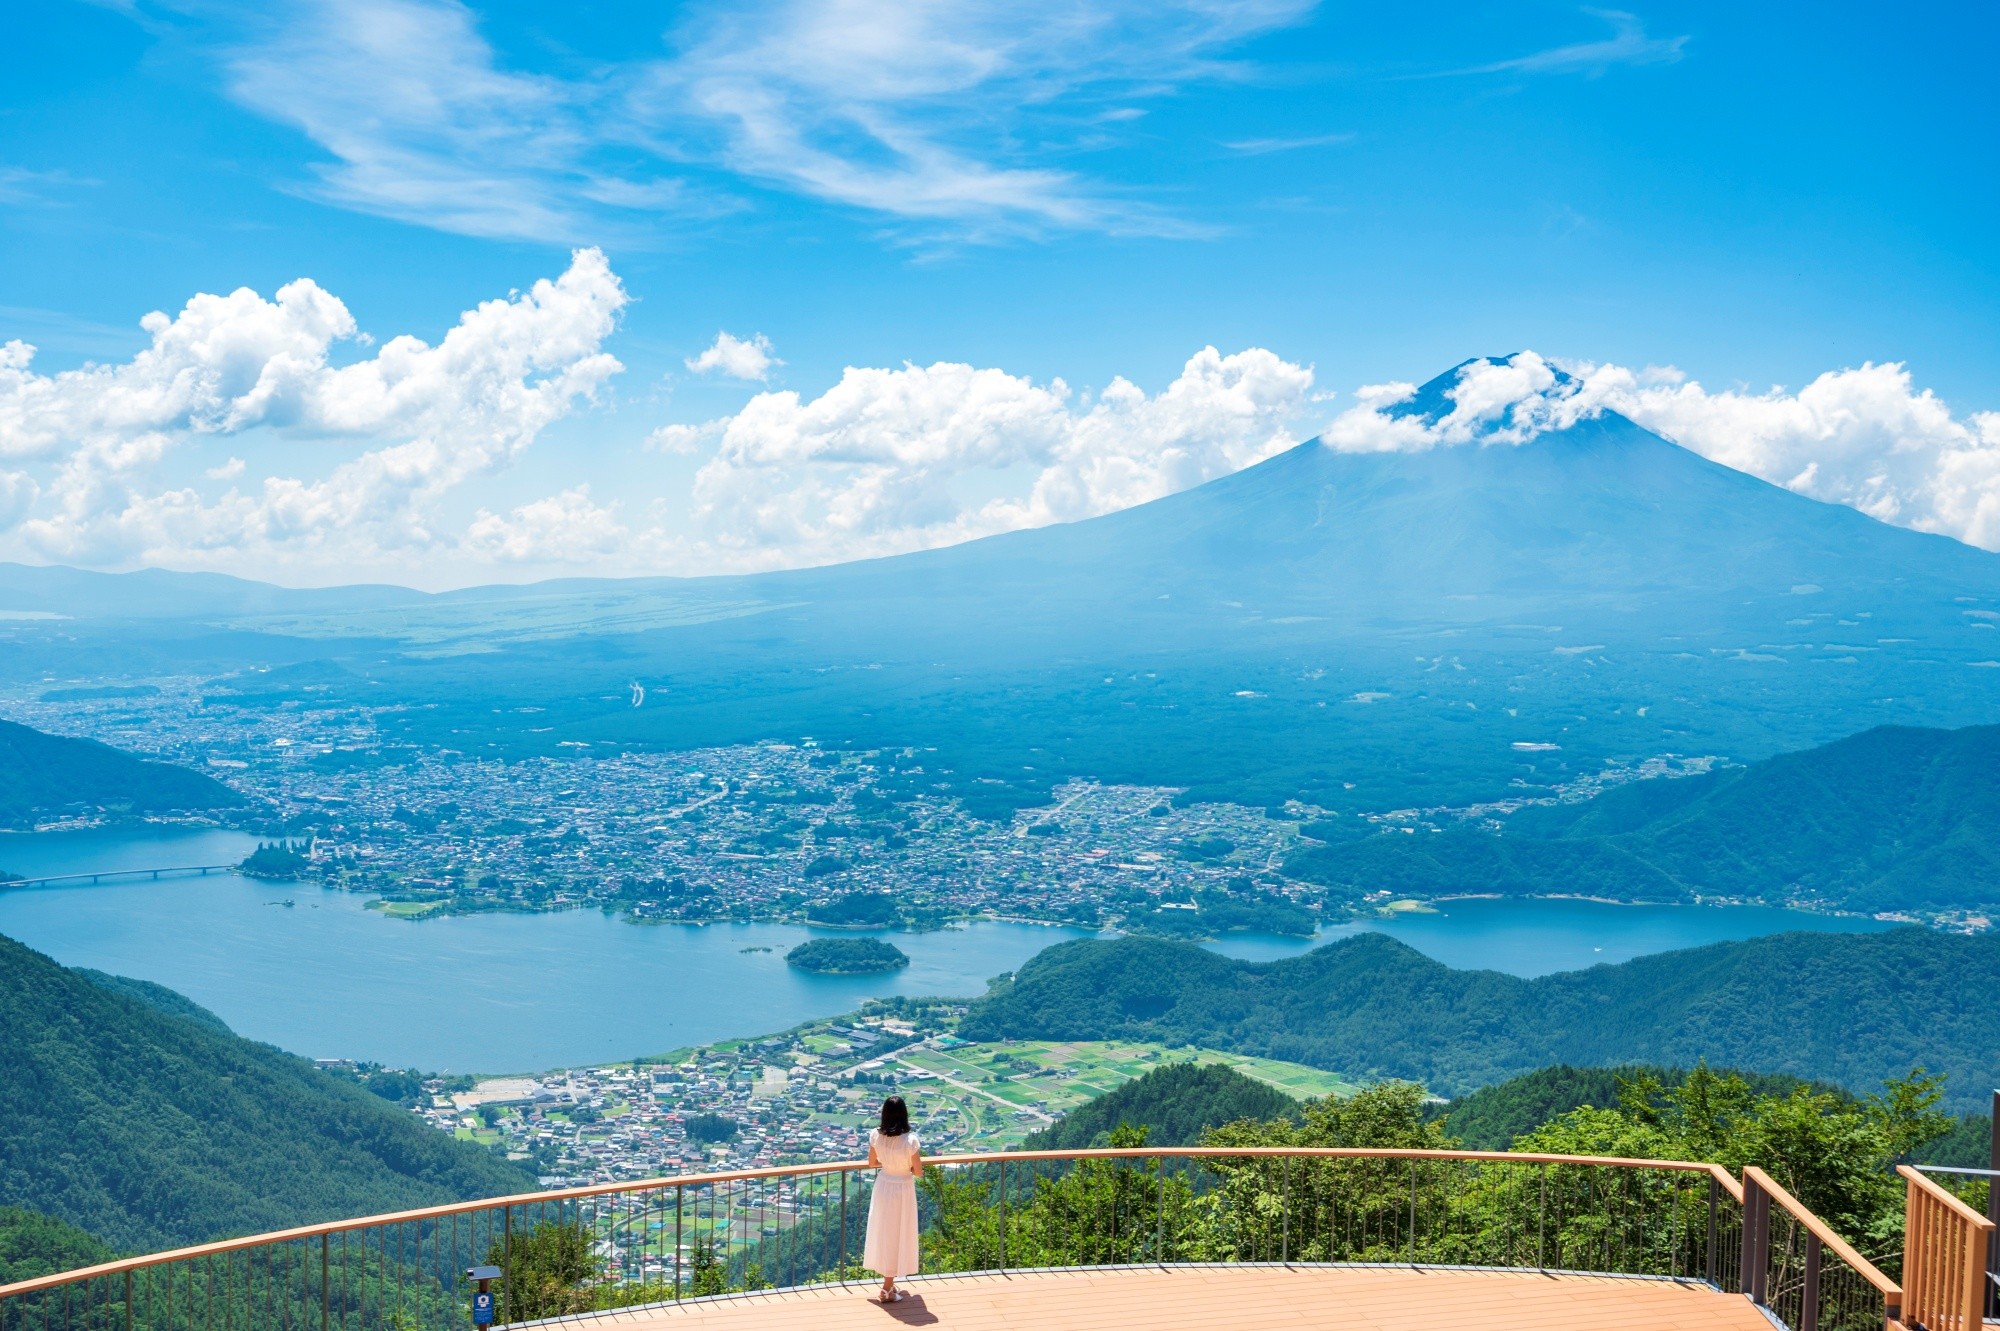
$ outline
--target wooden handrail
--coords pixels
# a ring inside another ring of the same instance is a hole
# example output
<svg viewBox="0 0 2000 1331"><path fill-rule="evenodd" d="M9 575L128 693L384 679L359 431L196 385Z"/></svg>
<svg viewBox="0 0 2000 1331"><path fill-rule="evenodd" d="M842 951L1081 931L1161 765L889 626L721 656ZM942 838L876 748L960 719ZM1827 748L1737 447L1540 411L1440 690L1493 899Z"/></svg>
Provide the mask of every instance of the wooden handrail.
<svg viewBox="0 0 2000 1331"><path fill-rule="evenodd" d="M731 1183L870 1170L866 1160L843 1161L677 1176L512 1195L320 1223L152 1253L0 1285L0 1299L85 1280L220 1254L366 1229L520 1206ZM1659 1169L1706 1174L1737 1202L1743 1201L1743 1188L1722 1166L1707 1162L1481 1151L1302 1147L1142 1147L1071 1150L987 1152L924 1157L926 1166L960 1167L1022 1161L1240 1158L1403 1159Z"/></svg>
<svg viewBox="0 0 2000 1331"><path fill-rule="evenodd" d="M1988 1250L1995 1224L1909 1165L1897 1167L1907 1184L1904 1277L1909 1290L1906 1321L1937 1331L1980 1331L1986 1291Z"/></svg>
<svg viewBox="0 0 2000 1331"><path fill-rule="evenodd" d="M1987 1217L1974 1209L1953 1194L1938 1185L1919 1169L1908 1165L1899 1165L1897 1169L1898 1174L1962 1219L1976 1227L1993 1228L1993 1222Z"/></svg>
<svg viewBox="0 0 2000 1331"><path fill-rule="evenodd" d="M1904 1290L1837 1234L1759 1167L1748 1166L1744 1176L1776 1201L1822 1243L1882 1293L1890 1304L1899 1303Z"/></svg>

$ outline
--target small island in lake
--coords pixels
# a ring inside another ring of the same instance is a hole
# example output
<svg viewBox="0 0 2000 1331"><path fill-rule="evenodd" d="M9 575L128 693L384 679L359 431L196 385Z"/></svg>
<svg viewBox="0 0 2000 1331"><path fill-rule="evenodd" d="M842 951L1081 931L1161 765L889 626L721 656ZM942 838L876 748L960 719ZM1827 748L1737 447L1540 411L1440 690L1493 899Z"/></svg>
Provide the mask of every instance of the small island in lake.
<svg viewBox="0 0 2000 1331"><path fill-rule="evenodd" d="M249 877L274 880L293 880L307 877L314 865L308 854L311 847L309 842L281 840L270 843L259 842L254 852L243 860L237 867L240 872Z"/></svg>
<svg viewBox="0 0 2000 1331"><path fill-rule="evenodd" d="M818 974L847 975L879 973L898 969L909 964L909 958L899 948L875 938L829 939L811 940L792 949L785 957L788 963L801 969Z"/></svg>

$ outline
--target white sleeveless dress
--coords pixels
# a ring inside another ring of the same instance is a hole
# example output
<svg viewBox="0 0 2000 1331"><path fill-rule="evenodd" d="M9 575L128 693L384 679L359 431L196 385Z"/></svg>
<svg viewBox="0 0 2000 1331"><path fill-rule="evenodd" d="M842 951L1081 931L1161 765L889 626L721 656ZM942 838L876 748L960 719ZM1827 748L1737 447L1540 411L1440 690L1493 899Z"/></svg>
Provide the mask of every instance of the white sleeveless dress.
<svg viewBox="0 0 2000 1331"><path fill-rule="evenodd" d="M885 1278L899 1278L916 1273L919 1263L917 1198L912 1167L921 1149L914 1131L897 1136L884 1136L878 1129L871 1132L870 1144L881 1164L871 1194L862 1264Z"/></svg>

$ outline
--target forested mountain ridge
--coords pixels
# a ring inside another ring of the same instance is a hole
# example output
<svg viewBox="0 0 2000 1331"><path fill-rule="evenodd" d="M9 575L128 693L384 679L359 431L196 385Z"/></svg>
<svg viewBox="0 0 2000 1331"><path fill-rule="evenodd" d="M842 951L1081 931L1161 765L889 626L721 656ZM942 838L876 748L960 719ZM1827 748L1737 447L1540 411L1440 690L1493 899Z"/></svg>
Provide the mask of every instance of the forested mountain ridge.
<svg viewBox="0 0 2000 1331"><path fill-rule="evenodd" d="M1986 999L2000 984L2000 936L1958 936L1908 927L1877 934L1784 934L1675 952L1527 980L1493 971L1455 971L1381 934L1359 934L1293 958L1259 964L1228 959L1194 945L1150 939L1076 940L1045 950L968 1010L959 1030L967 1039L1168 1039L1300 1062L1353 1074L1411 1079L1451 1096L1549 1065L1643 1063L1748 1067L1867 1091L1919 1064L1947 1076L1949 1104L1982 1109L2000 1047L2000 1011Z"/></svg>
<svg viewBox="0 0 2000 1331"><path fill-rule="evenodd" d="M23 725L0 720L0 827L30 826L38 820L72 812L105 812L115 814L153 814L238 808L250 802L241 794L208 776L176 766L139 759L104 744L49 734Z"/></svg>
<svg viewBox="0 0 2000 1331"><path fill-rule="evenodd" d="M176 1014L160 996L136 997L128 986L103 986L10 939L0 938L0 1205L21 1204L75 1226L122 1250L154 1249L321 1220L531 1190L534 1176L479 1147L453 1139L357 1085L334 1078L303 1058L235 1036L194 1014Z"/></svg>
<svg viewBox="0 0 2000 1331"><path fill-rule="evenodd" d="M1671 901L1707 897L1810 902L1866 913L2000 905L2000 725L1948 730L1884 726L1823 746L1697 776L1625 784L1586 802L1524 808L1499 830L1460 829L1419 837L1376 835L1303 851L1287 867L1297 875L1348 892L1387 890L1398 896L1427 897L1469 892L1523 894L1581 893L1627 900Z"/></svg>

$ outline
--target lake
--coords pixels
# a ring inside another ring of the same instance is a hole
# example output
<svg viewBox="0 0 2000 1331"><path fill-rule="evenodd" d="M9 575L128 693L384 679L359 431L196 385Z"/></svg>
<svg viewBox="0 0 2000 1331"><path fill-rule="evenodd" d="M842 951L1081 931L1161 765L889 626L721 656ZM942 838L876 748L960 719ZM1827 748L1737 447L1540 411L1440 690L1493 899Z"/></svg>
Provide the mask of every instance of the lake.
<svg viewBox="0 0 2000 1331"><path fill-rule="evenodd" d="M131 883L0 890L0 931L64 962L157 981L212 1009L240 1033L310 1056L355 1058L439 1071L528 1071L610 1060L765 1032L848 1011L866 998L896 994L973 995L1053 942L1088 935L1082 930L985 921L938 932L890 935L912 964L887 976L817 976L786 966L785 950L824 931L784 924L634 925L594 910L542 915L491 914L407 922L367 910L367 897L297 884L263 883L230 874ZM1221 953L1257 961L1292 955L1362 929L1379 929L1448 964L1534 975L1722 940L1797 929L1853 931L1887 928L1878 922L1765 908L1622 906L1575 900L1466 900L1444 903L1439 912L1337 926L1313 941L1240 934L1213 945ZM27 876L239 861L256 843L239 833L145 828L0 835L0 867Z"/></svg>
<svg viewBox="0 0 2000 1331"><path fill-rule="evenodd" d="M1467 898L1439 902L1434 912L1409 912L1389 918L1329 926L1313 941L1269 935L1235 935L1211 945L1216 951L1246 960L1265 961L1299 954L1341 937L1371 930L1385 933L1454 968L1496 970L1527 977L1626 961L1638 956L1789 931L1877 932L1897 926L1862 917L1834 916L1763 906L1628 905L1573 898Z"/></svg>

